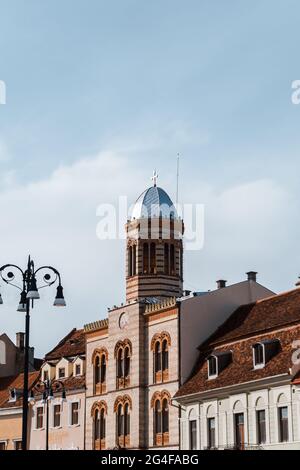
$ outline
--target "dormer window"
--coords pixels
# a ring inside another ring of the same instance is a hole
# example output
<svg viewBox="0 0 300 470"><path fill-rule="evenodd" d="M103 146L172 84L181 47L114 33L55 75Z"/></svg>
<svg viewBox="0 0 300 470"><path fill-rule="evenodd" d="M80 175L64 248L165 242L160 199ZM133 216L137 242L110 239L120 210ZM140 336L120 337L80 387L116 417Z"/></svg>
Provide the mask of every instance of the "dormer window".
<svg viewBox="0 0 300 470"><path fill-rule="evenodd" d="M232 355L231 351L215 351L207 358L208 368L208 379L212 379L217 378L220 373L228 366L231 361L232 357Z"/></svg>
<svg viewBox="0 0 300 470"><path fill-rule="evenodd" d="M279 349L280 343L276 338L271 340L264 340L253 345L253 361L254 369L259 369L263 368L267 364L270 359L276 355Z"/></svg>
<svg viewBox="0 0 300 470"><path fill-rule="evenodd" d="M218 373L217 368L217 358L214 356L212 356L208 358L208 376L209 378L213 378L217 377Z"/></svg>
<svg viewBox="0 0 300 470"><path fill-rule="evenodd" d="M75 369L75 374L76 376L80 376L81 374L81 366L80 364L76 364Z"/></svg>
<svg viewBox="0 0 300 470"><path fill-rule="evenodd" d="M59 368L58 374L59 378L60 379L65 378L65 368Z"/></svg>
<svg viewBox="0 0 300 470"><path fill-rule="evenodd" d="M43 380L44 382L48 380L49 380L49 371L47 370L46 369L43 373Z"/></svg>
<svg viewBox="0 0 300 470"><path fill-rule="evenodd" d="M261 368L265 366L265 361L264 346L260 343L258 343L253 346L253 352L254 368Z"/></svg>

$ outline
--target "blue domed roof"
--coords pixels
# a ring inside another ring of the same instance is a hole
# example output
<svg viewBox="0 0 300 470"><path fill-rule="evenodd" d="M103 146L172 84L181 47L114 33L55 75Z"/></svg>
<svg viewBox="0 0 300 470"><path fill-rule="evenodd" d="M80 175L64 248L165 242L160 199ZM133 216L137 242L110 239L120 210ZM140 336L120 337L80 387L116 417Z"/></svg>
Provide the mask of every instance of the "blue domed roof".
<svg viewBox="0 0 300 470"><path fill-rule="evenodd" d="M152 186L142 193L139 197L134 205L133 209L131 213L131 220L145 218L154 218L160 216L164 218L170 218L178 219L177 212L174 205L172 201L166 192L161 188L156 186Z"/></svg>

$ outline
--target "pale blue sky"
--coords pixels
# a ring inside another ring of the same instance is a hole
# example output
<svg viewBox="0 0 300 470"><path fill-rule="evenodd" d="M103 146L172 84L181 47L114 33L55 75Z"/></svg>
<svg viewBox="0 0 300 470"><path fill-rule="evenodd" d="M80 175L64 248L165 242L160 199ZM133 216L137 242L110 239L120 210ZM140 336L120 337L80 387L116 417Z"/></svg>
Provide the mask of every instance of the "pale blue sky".
<svg viewBox="0 0 300 470"><path fill-rule="evenodd" d="M154 167L161 173L159 182L174 198L176 153L181 153L181 200L206 203L206 243L203 251L186 257L186 287L201 289L212 288L217 277L226 277L231 283L239 280L247 269L259 269L262 283L278 291L291 287L300 271L298 244L300 107L291 103L291 82L300 78L299 57L299 2L290 0L281 1L167 0L87 0L11 0L0 3L0 77L7 85L7 104L0 107L0 174L1 236L0 265L10 261L24 262L29 251L43 263L55 263L65 273L69 303L59 325L50 323L51 309L47 311L45 299L39 306L40 316L33 320L33 340L42 354L71 328L106 315L106 306L123 301L124 273L123 242L102 244L95 238L96 208L100 202L112 202L121 193L134 200L147 185ZM10 292L1 328L12 334L23 325L14 310L14 299ZM103 151L117 155L112 167L107 161L102 165ZM63 197L57 197L57 179L64 188ZM92 274L79 282L77 274L88 271ZM41 327L48 327L47 341L42 336ZM111 277L114 286L103 286ZM81 161L89 161L82 172ZM103 258L107 272L103 279ZM75 258L79 267L74 270ZM126 159L125 167L119 160Z"/></svg>

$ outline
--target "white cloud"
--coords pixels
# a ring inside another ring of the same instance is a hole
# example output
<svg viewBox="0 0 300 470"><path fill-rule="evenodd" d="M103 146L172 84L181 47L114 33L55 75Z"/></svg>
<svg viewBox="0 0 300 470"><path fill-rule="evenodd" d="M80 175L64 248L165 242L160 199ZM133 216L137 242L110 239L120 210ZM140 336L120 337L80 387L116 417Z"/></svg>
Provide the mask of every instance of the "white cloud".
<svg viewBox="0 0 300 470"><path fill-rule="evenodd" d="M22 186L12 185L3 189L0 195L1 230L0 234L1 264L9 262L24 265L29 252L38 264L52 264L62 272L68 309L54 310L51 305L55 290L45 289L41 300L37 304L32 317L32 344L36 344L43 353L50 349L70 328L106 316L106 307L123 301L125 281L124 241L99 241L96 237L96 208L101 203L116 203L119 195L127 195L129 202L133 201L146 186L149 176L144 168L133 166L126 152L107 151L93 157L83 159L70 166L61 166L46 180ZM212 281L222 274L229 276L229 280L239 280L244 270L257 267L271 276L274 264L279 262L283 249L286 257L286 270L291 269L294 255L291 236L295 209L288 191L267 180L257 181L227 189L222 191L212 187L199 184L197 174L192 181L186 181L180 191L186 202L206 203L206 239L203 251L186 253L186 271L187 289L191 283L198 290L213 286ZM1 331L14 332L23 328L23 316L15 312L18 293L5 285L2 295L6 304L1 307Z"/></svg>

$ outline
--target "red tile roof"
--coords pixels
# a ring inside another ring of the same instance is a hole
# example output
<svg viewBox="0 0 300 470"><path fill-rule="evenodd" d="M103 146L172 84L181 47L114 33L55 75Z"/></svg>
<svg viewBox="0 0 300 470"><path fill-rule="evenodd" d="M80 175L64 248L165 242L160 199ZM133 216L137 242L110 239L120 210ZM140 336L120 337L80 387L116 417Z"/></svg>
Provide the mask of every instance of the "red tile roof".
<svg viewBox="0 0 300 470"><path fill-rule="evenodd" d="M224 343L241 338L253 335L262 332L271 331L282 326L300 323L300 289L296 289L285 293L263 299L256 302L239 307L216 331L201 347L202 349L207 345L215 345Z"/></svg>
<svg viewBox="0 0 300 470"><path fill-rule="evenodd" d="M85 355L85 336L83 328L77 331L75 327L67 336L60 341L56 347L45 356L46 361L52 360L59 359L63 357L73 357L79 355Z"/></svg>
<svg viewBox="0 0 300 470"><path fill-rule="evenodd" d="M9 408L18 407L22 406L22 397L15 402L9 402L10 394L10 390L13 389L23 390L24 374L22 373L16 376L1 378L0 381L0 408ZM32 388L38 380L40 375L40 371L37 371L29 373L29 384L28 391Z"/></svg>
<svg viewBox="0 0 300 470"><path fill-rule="evenodd" d="M213 335L199 347L200 355L191 377L179 390L176 394L177 397L242 383L282 374L288 374L292 364L292 342L300 338L300 288L292 291L269 298L238 308L221 327L219 327ZM281 347L279 352L268 362L264 368L253 370L252 346L259 338L259 342L267 339L279 339ZM216 379L208 380L207 358L210 353L216 351L232 351L232 361L219 375Z"/></svg>

